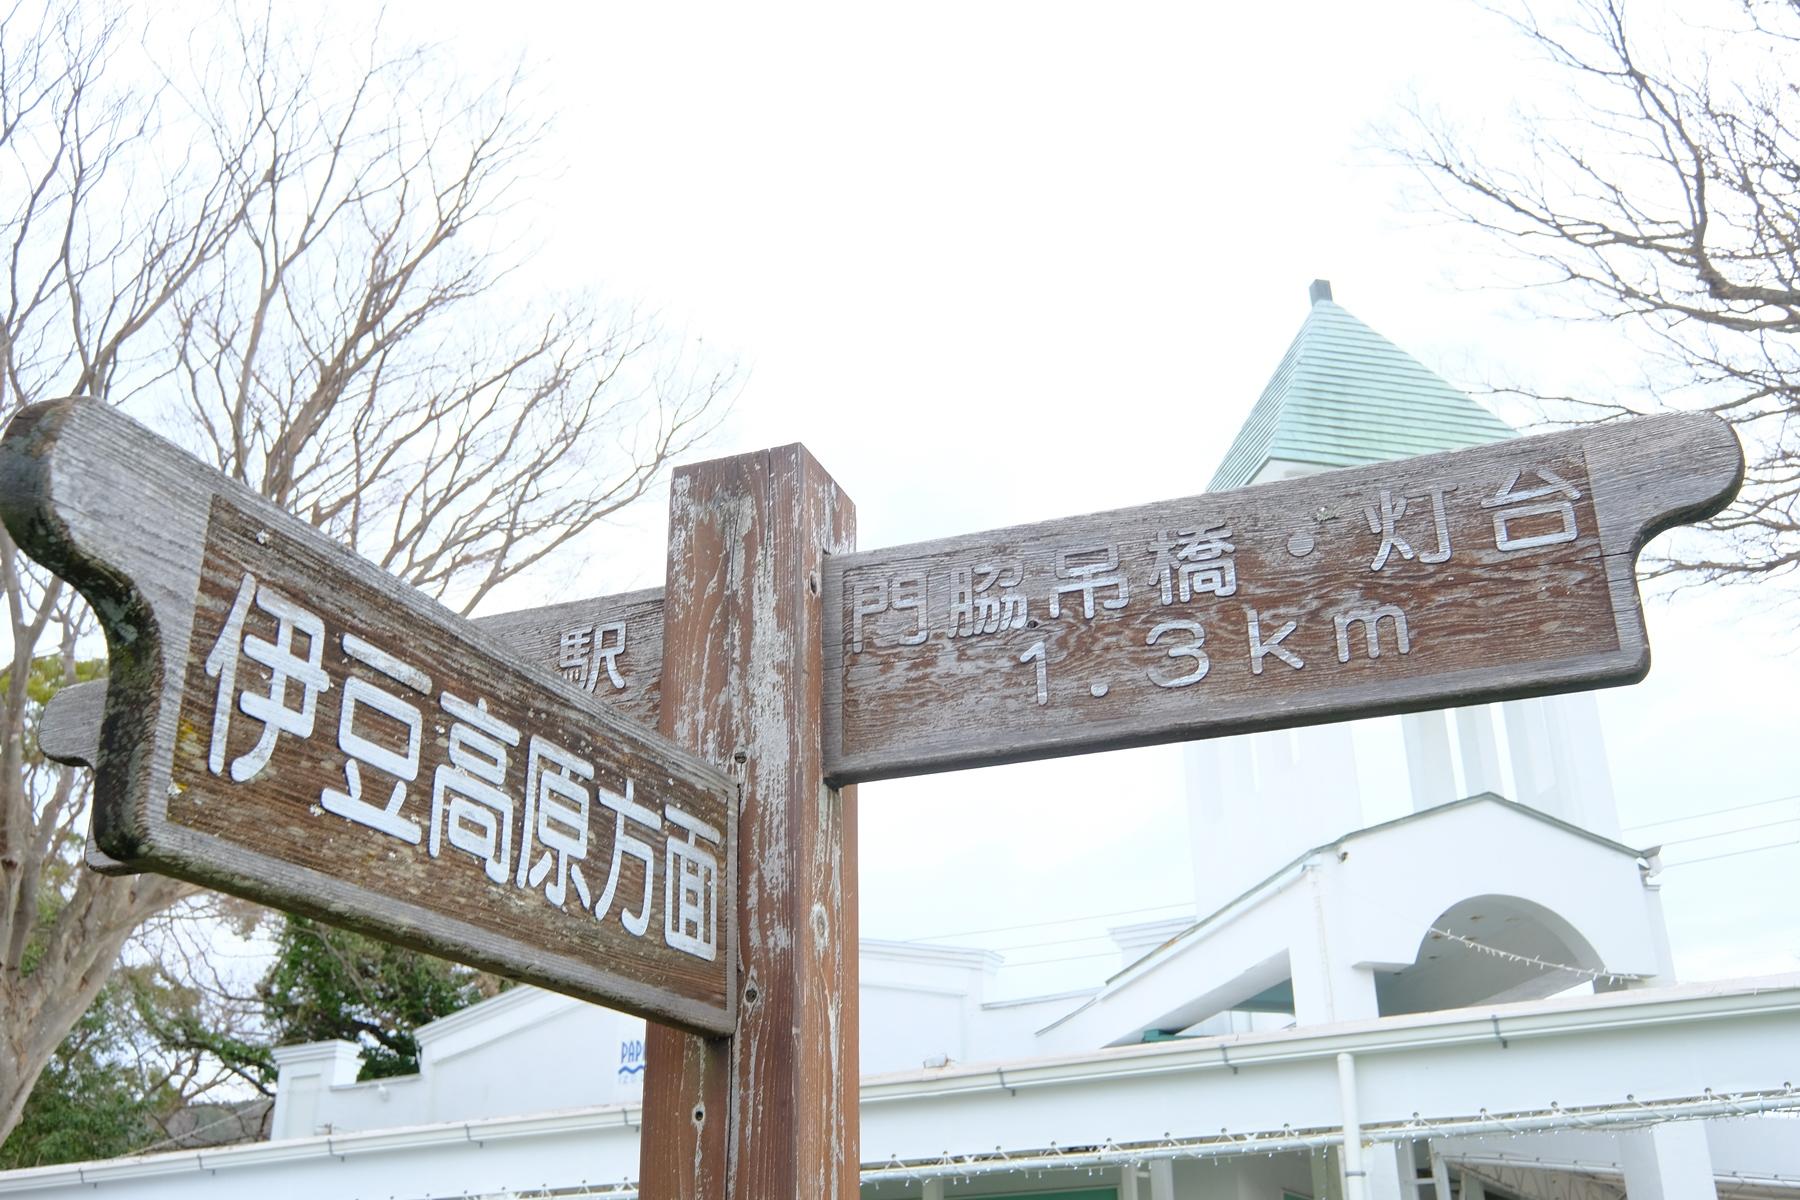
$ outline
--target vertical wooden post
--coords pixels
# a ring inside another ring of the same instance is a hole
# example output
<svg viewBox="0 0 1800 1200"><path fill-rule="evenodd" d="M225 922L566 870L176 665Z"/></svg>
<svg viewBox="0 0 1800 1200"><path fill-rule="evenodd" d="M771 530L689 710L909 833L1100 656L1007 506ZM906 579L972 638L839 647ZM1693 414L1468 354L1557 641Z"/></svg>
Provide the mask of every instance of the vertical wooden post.
<svg viewBox="0 0 1800 1200"><path fill-rule="evenodd" d="M739 1020L734 1038L709 1041L653 1025L649 1029L640 1177L645 1200L791 1200L798 1196L851 1200L859 1191L856 851L853 790L826 787L822 764L822 557L854 546L854 507L802 446L793 446L681 468L672 479L660 730L741 779L738 876Z"/></svg>

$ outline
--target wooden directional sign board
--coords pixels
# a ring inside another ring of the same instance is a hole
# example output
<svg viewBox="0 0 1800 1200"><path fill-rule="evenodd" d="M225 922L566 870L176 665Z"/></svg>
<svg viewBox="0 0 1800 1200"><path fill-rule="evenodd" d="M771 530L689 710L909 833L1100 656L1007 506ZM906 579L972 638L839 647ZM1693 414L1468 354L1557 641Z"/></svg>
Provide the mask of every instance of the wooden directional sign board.
<svg viewBox="0 0 1800 1200"><path fill-rule="evenodd" d="M22 410L0 442L0 512L19 545L84 592L107 630L111 669L97 763L95 842L127 869L152 869L387 937L518 978L704 1033L730 1033L735 1019L735 785L693 756L593 698L587 676L572 683L526 663L504 645L103 405L69 400Z"/></svg>
<svg viewBox="0 0 1800 1200"><path fill-rule="evenodd" d="M1722 508L1741 479L1742 455L1728 426L1713 417L1673 415L1532 438L1117 511L831 558L824 566L826 777L839 783L1633 682L1649 665L1633 570L1637 551L1656 532ZM646 724L656 721L663 620L661 588L481 619L520 656L549 667Z"/></svg>
<svg viewBox="0 0 1800 1200"><path fill-rule="evenodd" d="M1714 417L1678 415L1501 442L1489 446L835 559L826 575L826 772L839 783L1633 682L1649 668L1634 575L1636 553L1655 532L1717 511L1736 493L1743 456L1728 425Z"/></svg>

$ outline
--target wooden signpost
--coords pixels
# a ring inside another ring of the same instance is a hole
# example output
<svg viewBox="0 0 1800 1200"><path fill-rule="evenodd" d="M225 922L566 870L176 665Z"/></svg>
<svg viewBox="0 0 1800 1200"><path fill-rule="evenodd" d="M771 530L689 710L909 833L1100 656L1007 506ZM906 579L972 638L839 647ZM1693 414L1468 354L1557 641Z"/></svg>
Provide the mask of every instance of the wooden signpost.
<svg viewBox="0 0 1800 1200"><path fill-rule="evenodd" d="M98 404L71 400L24 410L0 441L0 511L18 543L84 591L102 617L113 661L99 734L100 688L70 689L44 718L46 752L97 764L94 862L109 870L161 869L651 1016L641 1186L646 1197L851 1197L858 1188L854 782L909 774L1627 683L1649 668L1633 565L1656 532L1718 512L1737 491L1743 458L1728 425L1705 415L1650 418L895 549L855 553L852 505L800 446L685 467L673 477L667 587L464 623Z"/></svg>
<svg viewBox="0 0 1800 1200"><path fill-rule="evenodd" d="M165 872L697 1031L724 1034L735 1028L735 786L718 771L576 689L524 665L495 641L325 537L99 403L78 401L31 407L14 419L0 448L0 510L19 545L81 589L100 616L109 641L110 675L97 763L93 839L121 867Z"/></svg>

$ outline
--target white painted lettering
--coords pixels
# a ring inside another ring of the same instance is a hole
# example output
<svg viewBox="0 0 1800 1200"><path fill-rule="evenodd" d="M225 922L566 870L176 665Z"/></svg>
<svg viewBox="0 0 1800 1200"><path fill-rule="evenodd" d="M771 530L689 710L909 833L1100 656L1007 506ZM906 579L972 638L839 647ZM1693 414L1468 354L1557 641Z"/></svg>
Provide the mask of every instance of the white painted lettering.
<svg viewBox="0 0 1800 1200"><path fill-rule="evenodd" d="M448 762L435 768L428 854L438 858L442 841L482 861L485 873L494 883L505 883L511 866L513 802L503 787L508 763L507 749L519 745L521 732L489 712L484 699L472 704L445 691L439 699L443 709L455 719L448 738Z"/></svg>
<svg viewBox="0 0 1800 1200"><path fill-rule="evenodd" d="M620 672L617 661L626 648L626 628L623 621L595 625L581 626L564 631L559 640L558 668L569 681L591 693L595 691L602 668L614 690L625 690L627 681Z"/></svg>
<svg viewBox="0 0 1800 1200"><path fill-rule="evenodd" d="M628 855L639 860L643 867L643 882L638 911L633 913L621 903L620 921L633 936L642 937L648 927L650 909L654 892L655 856L649 843L629 831L628 822L643 826L652 831L662 830L662 817L654 811L636 802L633 797L633 782L627 778L623 794L614 793L603 787L597 788L600 803L616 814L613 848L606 885L594 908L594 915L603 922L609 915L623 876L623 858Z"/></svg>
<svg viewBox="0 0 1800 1200"><path fill-rule="evenodd" d="M1231 529L1227 524L1201 530L1158 531L1152 551L1155 563L1149 582L1159 589L1162 605L1171 605L1178 593L1182 602L1189 602L1195 595L1207 593L1220 597L1235 595L1237 585Z"/></svg>
<svg viewBox="0 0 1800 1200"><path fill-rule="evenodd" d="M1272 654L1292 668L1298 670L1304 667L1304 660L1295 652L1281 645L1282 641L1297 629L1297 621L1289 620L1271 637L1264 639L1261 629L1261 618L1256 609L1246 606L1244 610L1247 619L1251 669L1254 675L1263 674L1263 659Z"/></svg>
<svg viewBox="0 0 1800 1200"><path fill-rule="evenodd" d="M1192 639L1189 644L1171 647L1167 651L1167 657L1174 659L1186 657L1194 660L1194 667L1187 674L1170 677L1157 668L1150 668L1147 675L1151 682L1162 688L1178 688L1198 683L1206 677L1211 662L1204 649L1204 630L1199 622L1178 620L1159 623L1147 635L1146 644L1154 647L1165 634L1180 631L1188 633Z"/></svg>
<svg viewBox="0 0 1800 1200"><path fill-rule="evenodd" d="M1084 618L1091 620L1095 615L1096 591L1109 588L1115 592L1113 597L1101 601L1101 607L1111 611L1127 608L1130 596L1129 585L1125 575L1119 571L1119 553L1116 544L1056 552L1056 574L1059 579L1070 581L1056 585L1050 601L1050 613L1053 618L1061 616L1061 596L1076 592L1081 593Z"/></svg>
<svg viewBox="0 0 1800 1200"><path fill-rule="evenodd" d="M331 686L322 664L324 632L323 619L290 601L246 572L224 626L204 665L208 676L219 680L208 763L213 774L223 773L232 702L235 697L237 710L263 725L256 745L230 763L230 778L243 783L260 773L267 765L281 733L305 740L312 735L317 698ZM239 655L265 667L270 674L266 693L237 690ZM273 642L245 632L252 604L276 620ZM298 684L301 690L297 707L288 706L288 684ZM304 635L308 644L304 657L295 652L295 634Z"/></svg>
<svg viewBox="0 0 1800 1200"><path fill-rule="evenodd" d="M951 597L948 636L952 638L977 636L1024 628L1027 621L1028 599L1013 592L1023 577L1016 564L1003 571L989 562L973 566L953 568L951 572Z"/></svg>
<svg viewBox="0 0 1800 1200"><path fill-rule="evenodd" d="M584 911L593 904L589 886L580 865L587 852L591 799L588 785L594 778L594 765L560 746L534 734L529 741L524 810L514 884L520 887L543 888L546 899L558 907L565 907L568 885L572 884ZM544 848L534 859L534 845Z"/></svg>
<svg viewBox="0 0 1800 1200"><path fill-rule="evenodd" d="M1019 658L1020 664L1036 663L1036 703L1041 706L1048 704L1046 645L1043 640L1037 640Z"/></svg>
<svg viewBox="0 0 1800 1200"><path fill-rule="evenodd" d="M1395 496L1391 489L1381 488L1377 503L1364 508L1363 513L1369 532L1380 536L1381 541L1370 567L1371 571L1380 571L1387 563L1391 554L1397 552L1404 559L1430 564L1442 563L1450 558L1452 551L1446 508L1446 495L1456 487L1433 486L1421 494ZM1430 499L1436 547L1429 552L1417 552L1399 531L1399 524L1407 515L1409 500Z"/></svg>
<svg viewBox="0 0 1800 1200"><path fill-rule="evenodd" d="M922 644L927 640L929 629L927 605L927 577L922 571L896 577L892 583L891 598L892 611L911 611L915 613L916 627L913 632L899 640L898 644L904 646L914 646Z"/></svg>
<svg viewBox="0 0 1800 1200"><path fill-rule="evenodd" d="M424 716L416 703L359 675L345 678L338 730L338 746L345 754L345 789L323 788L319 797L323 809L415 845L422 841L422 829L416 821L401 815L409 784L416 781L420 765ZM339 638L346 656L380 672L383 676L424 696L432 691L431 676L353 634L345 633ZM402 752L357 732L357 716L365 708L404 728L406 749ZM395 781L385 803L379 805L363 799L362 768L369 767L388 775Z"/></svg>
<svg viewBox="0 0 1800 1200"><path fill-rule="evenodd" d="M897 640L897 645L914 646L925 643L929 632L927 577L922 570L895 577L892 581L880 578L859 580L853 593L851 653L862 654L866 642L875 640L867 631L866 618L888 611L911 611L915 613L916 627L910 634Z"/></svg>
<svg viewBox="0 0 1800 1200"><path fill-rule="evenodd" d="M1350 628L1359 623L1364 629L1368 658L1380 658L1380 622L1385 618L1392 623L1399 653L1403 655L1410 653L1411 645L1407 620L1402 610L1390 603L1378 606L1349 610L1337 614L1333 617L1336 634L1337 655L1340 662L1348 663L1351 656Z"/></svg>
<svg viewBox="0 0 1800 1200"><path fill-rule="evenodd" d="M670 837L666 842L664 882L665 923L664 940L672 948L707 961L716 960L718 949L719 866L714 850L723 846L723 835L717 828L675 807L665 806L664 814L671 825L689 834L685 841Z"/></svg>
<svg viewBox="0 0 1800 1200"><path fill-rule="evenodd" d="M1539 479L1538 486L1520 489L1523 470L1515 470L1507 482L1490 498L1482 501L1483 509L1500 509L1492 516L1496 548L1503 552L1512 552L1571 542L1578 538L1577 520L1572 501L1582 498L1581 491L1549 468L1534 468L1533 472ZM1544 516L1554 518L1555 528L1515 537L1513 524Z"/></svg>

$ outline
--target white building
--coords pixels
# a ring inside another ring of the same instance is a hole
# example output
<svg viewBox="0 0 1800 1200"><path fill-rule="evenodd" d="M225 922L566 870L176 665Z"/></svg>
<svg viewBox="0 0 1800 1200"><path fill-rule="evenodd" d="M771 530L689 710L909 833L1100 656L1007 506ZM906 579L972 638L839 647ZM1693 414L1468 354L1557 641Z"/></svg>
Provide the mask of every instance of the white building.
<svg viewBox="0 0 1800 1200"><path fill-rule="evenodd" d="M1541 1200L1800 1195L1800 976L1684 985L1674 979L1658 896L1656 850L1621 844L1595 703L1580 695L1197 743L1187 748L1197 918L1119 928L1120 970L1087 991L991 1002L1001 958L989 951L866 941L861 952L864 1196L1263 1200L1479 1200L1486 1195ZM283 1049L272 1140L260 1144L0 1174L0 1193L58 1196L314 1198L635 1195L643 1023L525 987L419 1030L422 1069L416 1077L357 1084L357 1048L334 1042ZM1316 283L1312 311L1214 480L1223 487L1494 440L1507 428L1349 315Z"/></svg>

